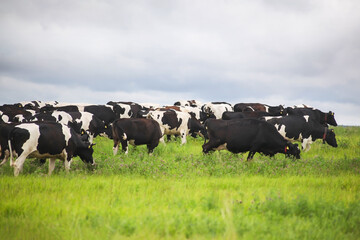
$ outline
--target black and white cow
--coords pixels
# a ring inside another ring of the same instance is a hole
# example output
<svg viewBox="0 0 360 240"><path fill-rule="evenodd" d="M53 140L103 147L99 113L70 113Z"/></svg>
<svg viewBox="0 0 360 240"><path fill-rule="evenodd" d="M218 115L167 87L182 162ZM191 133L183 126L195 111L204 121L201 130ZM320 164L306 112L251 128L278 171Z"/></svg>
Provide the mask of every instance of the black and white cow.
<svg viewBox="0 0 360 240"><path fill-rule="evenodd" d="M208 102L210 103L206 103L201 107L202 111L203 111L208 114L214 114L215 118L217 119L221 119L222 117L223 112L228 111L233 111L233 108L231 104L230 103L222 102Z"/></svg>
<svg viewBox="0 0 360 240"><path fill-rule="evenodd" d="M112 138L112 133L111 126L107 125L101 120L93 114L88 112L68 112L68 114L73 118L71 126L72 127L74 128L76 132L83 134L84 134L85 131L89 136L89 142L92 143L94 138L100 135L105 137Z"/></svg>
<svg viewBox="0 0 360 240"><path fill-rule="evenodd" d="M139 118L135 119L129 118L125 118L123 119L118 119L113 122L112 126L114 146L113 147L113 154L116 155L118 150L119 144L121 143L123 152L124 151L126 155L128 152L128 144L135 145L147 145L148 151L150 153L152 153L154 148L158 147L159 140L162 136L159 124L155 120Z"/></svg>
<svg viewBox="0 0 360 240"><path fill-rule="evenodd" d="M115 106L119 106L119 108L115 110L118 111L120 114L119 118L137 118L142 117L138 115L141 110L145 110L145 108L141 106L141 105L134 102L116 102L110 101L106 104L108 105Z"/></svg>
<svg viewBox="0 0 360 240"><path fill-rule="evenodd" d="M186 136L190 133L196 133L200 134L203 130L203 126L201 125L200 121L190 115L189 113L171 110L165 111L149 111L147 118L153 119L159 123L162 135L179 135L181 138L181 144L185 144L187 140L186 141ZM164 139L163 137L159 140L164 143Z"/></svg>
<svg viewBox="0 0 360 240"><path fill-rule="evenodd" d="M26 119L25 122L45 121L58 122L64 124L69 125L73 120L72 116L68 113L64 111L57 111L57 110L52 112L38 113Z"/></svg>
<svg viewBox="0 0 360 240"><path fill-rule="evenodd" d="M23 165L27 157L32 157L41 159L46 158L50 158L49 167L49 176L55 168L55 159L60 159L64 161L66 171L69 171L71 161L74 156L78 156L86 163L94 165L92 154L93 154L93 145L88 142L84 142L76 132L71 128L63 124L54 122L36 122L32 123L24 123L16 125L11 131L9 135L10 165L14 167L14 175L17 177L22 170ZM13 161L13 151L18 157L14 163Z"/></svg>
<svg viewBox="0 0 360 240"><path fill-rule="evenodd" d="M247 160L251 160L256 152L262 153L266 155L272 156L278 153L283 153L287 155L291 155L299 159L300 157L300 151L297 146L284 139L276 130L273 125L261 120L253 119L223 120L210 119L205 122L205 127L208 133L209 141L203 145L203 152L206 153L213 150L221 150L226 149L233 153L237 153L249 151Z"/></svg>
<svg viewBox="0 0 360 240"><path fill-rule="evenodd" d="M289 107L285 110L288 115L295 115L302 116L306 115L310 116L311 119L316 121L320 123L321 124L328 124L333 126L337 126L337 123L335 119L334 113L331 111L330 111L327 113L323 112L320 110L307 107L305 108L301 108L297 107L293 108L291 107Z"/></svg>
<svg viewBox="0 0 360 240"><path fill-rule="evenodd" d="M299 141L302 143L302 147L304 151L308 151L310 148L312 143L317 139L321 139L328 144L333 147L337 147L337 143L334 131L316 121L312 120L308 115L303 116L291 115L286 116L278 117L264 117L265 120L275 126L278 132L286 139L290 141Z"/></svg>
<svg viewBox="0 0 360 240"><path fill-rule="evenodd" d="M28 117L31 117L36 112L33 110L28 110L24 109L21 105L2 105L4 106L0 106L0 113L2 121L6 123L15 122L20 122L24 119Z"/></svg>

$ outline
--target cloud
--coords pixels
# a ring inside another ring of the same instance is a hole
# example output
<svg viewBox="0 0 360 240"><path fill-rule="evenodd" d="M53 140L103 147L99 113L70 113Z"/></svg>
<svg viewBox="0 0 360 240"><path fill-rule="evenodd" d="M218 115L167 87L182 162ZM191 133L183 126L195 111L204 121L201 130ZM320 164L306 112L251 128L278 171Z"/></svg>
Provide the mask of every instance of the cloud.
<svg viewBox="0 0 360 240"><path fill-rule="evenodd" d="M32 87L50 86L61 89L87 89L89 94L102 93L101 101L116 94L136 98L154 100L153 92L158 96L178 96L176 100L185 98L232 102L248 99L270 99L277 95L283 98L285 103L302 99L308 102L331 102L353 106L359 104L360 74L360 4L357 0L305 1L290 2L282 0L229 1L219 2L214 0L206 1L75 1L14 1L5 1L0 9L0 78L21 81L16 96L19 102L26 95L33 100L44 95L34 95L24 87L28 82ZM83 102L89 99L83 94L73 94L68 98ZM5 97L0 96L0 102L6 102Z"/></svg>

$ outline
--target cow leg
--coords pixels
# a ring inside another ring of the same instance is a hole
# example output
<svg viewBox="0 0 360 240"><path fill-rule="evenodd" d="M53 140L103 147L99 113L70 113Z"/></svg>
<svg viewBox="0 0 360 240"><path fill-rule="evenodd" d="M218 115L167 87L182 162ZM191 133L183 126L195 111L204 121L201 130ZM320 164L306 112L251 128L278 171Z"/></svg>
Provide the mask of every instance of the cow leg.
<svg viewBox="0 0 360 240"><path fill-rule="evenodd" d="M48 175L50 176L52 173L55 167L55 160L57 159L53 158L50 158L49 161L49 170Z"/></svg>
<svg viewBox="0 0 360 240"><path fill-rule="evenodd" d="M40 165L41 165L45 164L46 160L46 158L44 159L40 159L39 161Z"/></svg>
<svg viewBox="0 0 360 240"><path fill-rule="evenodd" d="M157 147L159 142L157 141L150 144L147 144L148 151L149 155L152 155L154 148L156 148Z"/></svg>
<svg viewBox="0 0 360 240"><path fill-rule="evenodd" d="M125 154L128 154L128 141L124 140L126 141L121 141L122 149L123 152L125 152Z"/></svg>
<svg viewBox="0 0 360 240"><path fill-rule="evenodd" d="M185 144L186 142L186 132L185 131L181 131L180 133L181 139L181 145Z"/></svg>
<svg viewBox="0 0 360 240"><path fill-rule="evenodd" d="M162 136L159 140L161 142L165 145L166 145L164 139L165 128L160 126L160 128Z"/></svg>
<svg viewBox="0 0 360 240"><path fill-rule="evenodd" d="M14 176L18 176L21 171L22 171L24 162L25 162L27 155L25 154L21 154L16 160L14 164L13 163L14 171Z"/></svg>
<svg viewBox="0 0 360 240"><path fill-rule="evenodd" d="M247 162L248 161L252 160L254 155L256 152L251 151L250 150L247 158Z"/></svg>
<svg viewBox="0 0 360 240"><path fill-rule="evenodd" d="M312 138L311 136L308 138L304 138L302 141L302 147L305 153L306 152L309 150L310 150L311 145L313 141L312 142Z"/></svg>
<svg viewBox="0 0 360 240"><path fill-rule="evenodd" d="M119 146L119 142L114 136L113 142L114 140L113 151L113 155L115 156L117 154Z"/></svg>
<svg viewBox="0 0 360 240"><path fill-rule="evenodd" d="M206 143L202 145L203 151L203 153L207 153L212 150L213 150L221 145L221 141L220 140L212 141L210 138L209 142Z"/></svg>
<svg viewBox="0 0 360 240"><path fill-rule="evenodd" d="M65 170L68 174L69 173L71 161L71 158L70 160L66 159L65 160L64 162Z"/></svg>
<svg viewBox="0 0 360 240"><path fill-rule="evenodd" d="M4 154L4 158L2 162L0 163L0 167L1 166L6 163L9 157L9 151L7 150L5 150Z"/></svg>

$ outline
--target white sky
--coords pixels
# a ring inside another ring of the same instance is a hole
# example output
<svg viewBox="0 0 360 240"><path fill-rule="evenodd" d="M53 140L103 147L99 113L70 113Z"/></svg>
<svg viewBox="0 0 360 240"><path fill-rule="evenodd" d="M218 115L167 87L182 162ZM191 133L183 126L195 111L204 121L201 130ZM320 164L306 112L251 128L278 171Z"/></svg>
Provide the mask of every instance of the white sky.
<svg viewBox="0 0 360 240"><path fill-rule="evenodd" d="M287 106L304 103L325 111L334 110L338 124L351 125L360 125L360 0L300 0L296 1L280 0L213 1L209 0L193 1L110 1L5 0L0 3L0 104L32 100L72 102L83 102L103 104L111 100L119 101L149 102L172 105L176 100L197 99L202 101L253 102L259 102L275 105L283 104Z"/></svg>

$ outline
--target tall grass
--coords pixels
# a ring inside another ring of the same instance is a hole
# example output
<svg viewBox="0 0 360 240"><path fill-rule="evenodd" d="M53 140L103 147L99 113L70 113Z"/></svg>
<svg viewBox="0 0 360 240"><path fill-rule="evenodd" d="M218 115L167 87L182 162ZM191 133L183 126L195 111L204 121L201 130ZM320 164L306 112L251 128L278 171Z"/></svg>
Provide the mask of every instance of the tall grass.
<svg viewBox="0 0 360 240"><path fill-rule="evenodd" d="M56 164L56 169L51 177L47 176L47 164L41 166L37 160L31 159L26 160L23 173L15 179L11 168L7 165L0 168L0 187L1 191L0 212L0 239L120 239L124 238L149 239L170 238L219 239L360 239L360 231L360 128L356 127L335 127L339 148L334 148L317 141L307 153L302 153L300 160L289 159L280 154L270 158L256 154L252 162L246 162L247 154L233 154L224 151L206 155L201 154L201 146L204 140L188 138L187 145L181 146L178 139L164 145L160 144L155 150L153 155L149 156L145 146L130 147L128 156L122 153L112 156L112 142L104 138L97 137L94 156L97 166L93 168L88 167L77 158L73 161L70 173L66 174L60 160Z"/></svg>

